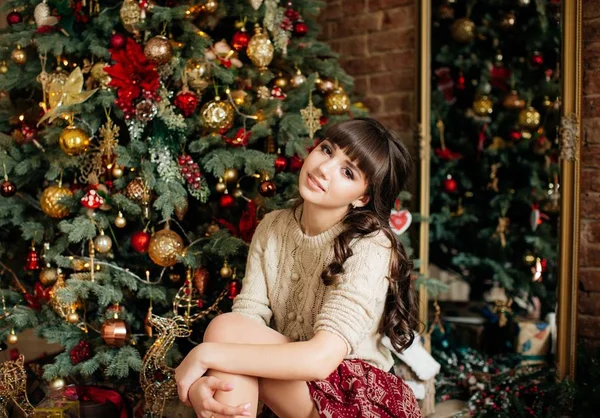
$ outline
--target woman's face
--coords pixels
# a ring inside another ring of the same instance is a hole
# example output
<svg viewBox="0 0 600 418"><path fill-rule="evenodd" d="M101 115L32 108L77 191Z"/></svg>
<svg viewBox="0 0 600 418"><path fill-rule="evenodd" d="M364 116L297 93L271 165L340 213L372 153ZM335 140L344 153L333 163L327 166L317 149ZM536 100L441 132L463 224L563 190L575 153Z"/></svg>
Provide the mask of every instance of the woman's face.
<svg viewBox="0 0 600 418"><path fill-rule="evenodd" d="M368 203L368 199L364 198L368 184L366 177L358 168L356 162L351 161L344 151L328 140L323 140L306 158L300 172L299 181L299 193L305 201L329 209L347 207L351 204L360 207Z"/></svg>

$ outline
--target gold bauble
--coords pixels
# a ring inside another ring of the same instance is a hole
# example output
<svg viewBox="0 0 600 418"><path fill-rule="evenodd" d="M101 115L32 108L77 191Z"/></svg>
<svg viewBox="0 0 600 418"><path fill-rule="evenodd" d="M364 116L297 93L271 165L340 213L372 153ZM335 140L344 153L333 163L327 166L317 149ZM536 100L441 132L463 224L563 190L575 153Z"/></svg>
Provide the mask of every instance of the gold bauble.
<svg viewBox="0 0 600 418"><path fill-rule="evenodd" d="M493 110L493 102L489 97L484 95L473 102L472 108L474 113L478 116L488 116L492 114Z"/></svg>
<svg viewBox="0 0 600 418"><path fill-rule="evenodd" d="M244 104L247 95L249 94L242 90L234 90L230 94L236 105L240 106Z"/></svg>
<svg viewBox="0 0 600 418"><path fill-rule="evenodd" d="M282 73L279 73L278 77L274 80L273 84L283 90L287 89L288 85L288 80L287 78L282 76Z"/></svg>
<svg viewBox="0 0 600 418"><path fill-rule="evenodd" d="M59 140L60 146L65 153L71 156L76 156L85 152L88 148L90 144L90 137L84 130L75 126L69 126L64 128L60 135Z"/></svg>
<svg viewBox="0 0 600 418"><path fill-rule="evenodd" d="M43 212L50 217L60 219L69 215L69 208L60 202L62 198L69 198L73 196L72 191L67 188L60 186L50 186L44 190L40 198L40 205Z"/></svg>
<svg viewBox="0 0 600 418"><path fill-rule="evenodd" d="M106 321L102 324L100 332L101 337L108 346L113 347L120 347L124 346L129 333L128 328L126 322L122 320L117 318L113 318Z"/></svg>
<svg viewBox="0 0 600 418"><path fill-rule="evenodd" d="M104 234L104 231L101 230L100 235L96 236L93 241L95 250L100 253L107 253L112 247L112 241L110 237Z"/></svg>
<svg viewBox="0 0 600 418"><path fill-rule="evenodd" d="M63 389L66 385L66 383L64 379L62 378L55 378L57 379L53 379L49 384L49 388L54 391L58 391Z"/></svg>
<svg viewBox="0 0 600 418"><path fill-rule="evenodd" d="M350 100L348 96L345 91L340 87L336 87L331 93L327 95L325 101L325 105L326 109L329 114L338 115L344 114L349 110L350 106Z"/></svg>
<svg viewBox="0 0 600 418"><path fill-rule="evenodd" d="M233 183L237 182L239 176L238 171L237 169L233 168L229 168L224 171L223 176L223 180L227 183Z"/></svg>
<svg viewBox="0 0 600 418"><path fill-rule="evenodd" d="M211 68L209 63L203 60L193 58L188 60L185 69L187 80L189 87L199 92L205 89L210 83Z"/></svg>
<svg viewBox="0 0 600 418"><path fill-rule="evenodd" d="M18 337L15 333L14 330L11 330L11 332L7 337L7 342L10 344L16 344L18 341Z"/></svg>
<svg viewBox="0 0 600 418"><path fill-rule="evenodd" d="M223 266L220 270L220 273L221 277L226 279L231 277L233 273L232 270L227 263L226 261Z"/></svg>
<svg viewBox="0 0 600 418"><path fill-rule="evenodd" d="M152 38L148 40L144 48L144 54L147 59L151 62L157 65L161 65L170 62L173 56L173 49L169 40L164 36L160 35Z"/></svg>
<svg viewBox="0 0 600 418"><path fill-rule="evenodd" d="M121 20L125 29L130 33L134 33L138 31L138 27L142 19L142 10L138 4L135 0L125 0L122 5L120 10L120 14Z"/></svg>
<svg viewBox="0 0 600 418"><path fill-rule="evenodd" d="M42 285L46 286L46 287L54 285L58 278L58 272L56 268L50 267L46 267L40 271L39 278L40 281Z"/></svg>
<svg viewBox="0 0 600 418"><path fill-rule="evenodd" d="M146 186L145 182L141 177L137 177L127 184L125 191L125 196L129 199L137 203L142 204L148 204L150 200L150 192Z"/></svg>
<svg viewBox="0 0 600 418"><path fill-rule="evenodd" d="M108 64L102 61L99 61L92 66L90 70L90 74L93 80L94 80L103 88L108 88L108 84L111 80L111 77L103 70Z"/></svg>
<svg viewBox="0 0 600 418"><path fill-rule="evenodd" d="M112 169L112 176L115 178L120 178L122 177L124 173L123 168L116 164L115 164Z"/></svg>
<svg viewBox="0 0 600 418"><path fill-rule="evenodd" d="M462 43L468 43L472 41L475 35L475 26L474 22L467 18L462 18L457 20L452 24L451 31L453 37L457 42Z"/></svg>
<svg viewBox="0 0 600 418"><path fill-rule="evenodd" d="M542 104L544 108L548 109L552 107L553 106L553 102L548 96L544 96L544 99Z"/></svg>
<svg viewBox="0 0 600 418"><path fill-rule="evenodd" d="M218 3L216 0L206 0L206 1L204 4L204 10L209 13L214 13L217 9L219 4Z"/></svg>
<svg viewBox="0 0 600 418"><path fill-rule="evenodd" d="M72 312L68 314L66 320L71 324L77 324L80 320L80 318L77 312Z"/></svg>
<svg viewBox="0 0 600 418"><path fill-rule="evenodd" d="M220 181L216 184L215 189L218 193L223 193L227 190L227 186L224 181Z"/></svg>
<svg viewBox="0 0 600 418"><path fill-rule="evenodd" d="M503 105L505 108L514 110L517 109L522 109L525 105L525 101L519 97L517 92L514 90L512 91L506 95L503 101Z"/></svg>
<svg viewBox="0 0 600 418"><path fill-rule="evenodd" d="M8 67L6 61L2 61L0 64L0 74L6 74L8 71Z"/></svg>
<svg viewBox="0 0 600 418"><path fill-rule="evenodd" d="M529 106L528 108L524 109L519 113L518 122L520 127L529 130L535 130L539 125L541 121L541 116L539 112L533 107Z"/></svg>
<svg viewBox="0 0 600 418"><path fill-rule="evenodd" d="M16 64L18 65L22 65L26 64L27 60L27 56L26 52L18 44L16 49L12 51L11 56L12 61Z"/></svg>
<svg viewBox="0 0 600 418"><path fill-rule="evenodd" d="M125 227L127 223L126 219L123 215L122 212L119 212L117 217L116 217L114 222L116 227L120 228L124 228Z"/></svg>
<svg viewBox="0 0 600 418"><path fill-rule="evenodd" d="M151 237L148 250L148 253L152 261L156 264L163 267L169 267L177 263L177 256L180 255L184 247L184 243L181 237L173 231L167 228L157 232Z"/></svg>
<svg viewBox="0 0 600 418"><path fill-rule="evenodd" d="M200 113L202 124L212 131L216 132L222 130L228 130L233 125L234 111L233 107L228 101L221 101L218 96L213 100L208 102L201 108Z"/></svg>
<svg viewBox="0 0 600 418"><path fill-rule="evenodd" d="M246 51L247 55L260 72L264 72L273 59L274 48L267 34L263 32L259 25L255 25L255 33L249 42Z"/></svg>

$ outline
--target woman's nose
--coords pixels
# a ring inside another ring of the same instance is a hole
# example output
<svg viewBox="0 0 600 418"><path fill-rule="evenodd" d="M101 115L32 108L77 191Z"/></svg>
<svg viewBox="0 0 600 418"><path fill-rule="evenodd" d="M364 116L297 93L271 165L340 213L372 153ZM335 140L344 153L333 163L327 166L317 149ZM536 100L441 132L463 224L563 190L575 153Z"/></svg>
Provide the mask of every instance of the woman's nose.
<svg viewBox="0 0 600 418"><path fill-rule="evenodd" d="M329 160L325 161L318 166L317 168L317 172L321 177L326 178L328 177L331 172L332 167L336 164L335 163L332 158Z"/></svg>

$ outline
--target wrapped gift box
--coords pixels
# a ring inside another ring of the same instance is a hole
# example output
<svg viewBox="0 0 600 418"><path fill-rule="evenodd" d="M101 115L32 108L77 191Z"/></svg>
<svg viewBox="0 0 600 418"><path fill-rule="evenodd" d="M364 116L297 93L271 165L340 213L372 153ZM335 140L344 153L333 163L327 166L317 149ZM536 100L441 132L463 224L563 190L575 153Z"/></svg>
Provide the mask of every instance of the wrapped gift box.
<svg viewBox="0 0 600 418"><path fill-rule="evenodd" d="M34 418L80 418L80 406L78 400L74 400L62 398L56 398L48 397L35 407L35 411Z"/></svg>

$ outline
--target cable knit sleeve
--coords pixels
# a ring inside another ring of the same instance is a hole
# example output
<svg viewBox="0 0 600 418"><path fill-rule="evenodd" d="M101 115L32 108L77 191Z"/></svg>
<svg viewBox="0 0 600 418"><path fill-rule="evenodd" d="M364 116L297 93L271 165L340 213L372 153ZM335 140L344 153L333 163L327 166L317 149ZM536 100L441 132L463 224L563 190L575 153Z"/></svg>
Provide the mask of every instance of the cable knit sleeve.
<svg viewBox="0 0 600 418"><path fill-rule="evenodd" d="M267 240L269 236L269 231L274 217L272 213L266 215L257 227L251 242L248 253L245 275L242 281L241 291L234 300L232 311L262 322L266 325L269 326L272 317L272 313L267 291L267 281L265 271L265 264L264 253Z"/></svg>
<svg viewBox="0 0 600 418"><path fill-rule="evenodd" d="M391 248L390 242L384 234L380 233L375 236L367 237L360 239L352 246L353 255L344 262L344 272L341 276L338 284L327 287L322 307L318 313L314 327L314 331L325 330L335 334L342 338L347 346L349 355L355 352L364 338L378 327L382 316L387 292L389 285L388 279Z"/></svg>

